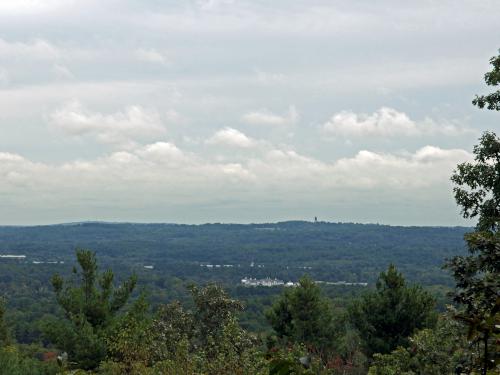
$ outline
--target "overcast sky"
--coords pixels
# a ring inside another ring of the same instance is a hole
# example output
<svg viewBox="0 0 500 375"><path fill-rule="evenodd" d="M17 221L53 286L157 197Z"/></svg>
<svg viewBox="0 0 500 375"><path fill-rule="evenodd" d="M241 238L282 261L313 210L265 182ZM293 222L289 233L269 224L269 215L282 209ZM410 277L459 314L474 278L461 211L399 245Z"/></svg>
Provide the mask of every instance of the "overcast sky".
<svg viewBox="0 0 500 375"><path fill-rule="evenodd" d="M452 196L449 178L456 164L470 159L472 147L483 130L498 128L499 114L480 110L470 105L474 94L488 92L482 77L489 69L488 60L500 48L499 1L384 1L202 0L198 1L116 0L0 0L0 224L39 224L89 220L193 223L212 222L263 222L294 219L363 222L406 225L464 225Z"/></svg>

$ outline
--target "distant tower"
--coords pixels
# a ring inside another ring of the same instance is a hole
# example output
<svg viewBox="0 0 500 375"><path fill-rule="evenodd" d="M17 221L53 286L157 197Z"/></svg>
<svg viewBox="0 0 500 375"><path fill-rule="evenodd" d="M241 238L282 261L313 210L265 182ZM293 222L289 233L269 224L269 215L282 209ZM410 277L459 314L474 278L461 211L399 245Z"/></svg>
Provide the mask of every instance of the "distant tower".
<svg viewBox="0 0 500 375"><path fill-rule="evenodd" d="M314 218L314 222L317 223L318 221L316 215Z"/></svg>

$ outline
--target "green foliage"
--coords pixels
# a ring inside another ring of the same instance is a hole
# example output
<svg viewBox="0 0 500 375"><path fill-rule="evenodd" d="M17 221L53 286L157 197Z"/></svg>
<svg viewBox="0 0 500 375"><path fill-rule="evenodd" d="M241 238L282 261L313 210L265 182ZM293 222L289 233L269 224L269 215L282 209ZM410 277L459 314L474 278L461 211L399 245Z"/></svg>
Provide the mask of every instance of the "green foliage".
<svg viewBox="0 0 500 375"><path fill-rule="evenodd" d="M209 284L206 288L200 288L192 285L190 289L195 308L193 313L193 317L195 324L195 335L202 346L207 346L207 341L210 339L216 340L221 334L225 326L233 320L236 312L243 310L243 306L240 301L235 300L229 297L222 287L216 284Z"/></svg>
<svg viewBox="0 0 500 375"><path fill-rule="evenodd" d="M87 250L76 250L77 260L81 270L74 269L74 275L79 280L79 284L66 282L62 277L56 274L52 279L52 284L57 296L57 301L64 311L67 320L63 322L53 319L46 322L44 328L46 334L55 345L68 353L70 363L76 367L86 369L92 369L97 368L106 355L106 339L107 329L113 324L118 312L126 303L136 284L136 277L132 276L116 289L112 286L114 277L112 270L98 274L97 263L94 252Z"/></svg>
<svg viewBox="0 0 500 375"><path fill-rule="evenodd" d="M494 92L486 95L476 96L472 103L480 108L484 108L485 107L490 110L500 110L500 89ZM485 81L488 86L500 86L500 49L499 51L499 55L495 56L490 59L490 64L494 67L491 71L486 73L484 77Z"/></svg>
<svg viewBox="0 0 500 375"><path fill-rule="evenodd" d="M434 308L435 302L433 297L419 286L407 286L402 274L398 272L394 266L390 265L387 271L381 273L376 285L376 291L367 293L360 299L354 302L349 309L350 320L354 327L358 330L363 341L366 353L370 356L374 353L388 353L398 346L404 346L408 344L408 337L418 329L432 327L436 319Z"/></svg>
<svg viewBox="0 0 500 375"><path fill-rule="evenodd" d="M119 363L122 371L128 373L133 372L135 368L142 367L146 368L153 362L153 354L152 350L154 337L152 330L152 319L148 313L149 306L144 295L143 293L134 303L129 311L124 315L116 319L115 323L109 328L105 341L107 345L107 357L109 361Z"/></svg>
<svg viewBox="0 0 500 375"><path fill-rule="evenodd" d="M157 317L153 323L153 330L156 336L154 347L156 358L164 365L178 363L180 368L185 368L190 362L193 373L224 374L257 374L262 373L265 364L255 339L239 326L236 319L236 313L242 310L243 306L240 302L231 298L219 285L210 284L202 289L192 285L190 289L194 305L194 311L185 311L179 303L172 303L161 308Z"/></svg>
<svg viewBox="0 0 500 375"><path fill-rule="evenodd" d="M473 163L467 162L458 165L451 178L455 186L453 190L456 202L462 209L462 213L465 218L478 218L477 231L497 231L500 223L500 139L492 132L484 132L479 140L479 144L475 146L473 151L475 158Z"/></svg>
<svg viewBox="0 0 500 375"><path fill-rule="evenodd" d="M194 337L194 320L191 312L185 311L179 301L175 301L169 304L160 306L158 313L152 324L152 330L155 337L156 344L153 348L153 355L156 360L173 360L180 356L184 358L185 356L183 353L190 349L190 343Z"/></svg>
<svg viewBox="0 0 500 375"><path fill-rule="evenodd" d="M482 354L477 356L477 367L485 375L488 369L500 367L500 218L500 139L492 132L485 132L474 149L475 159L473 163L465 163L458 165L451 179L456 185L454 189L456 202L462 207L462 213L465 218L478 218L476 231L465 235L470 255L464 256L457 256L448 261L446 266L451 272L456 282L456 288L453 295L454 301L460 305L460 310L455 317L467 325L469 329L469 339L474 343L482 345ZM495 70L488 76L491 81L498 85L498 69L500 62L500 56L495 62Z"/></svg>
<svg viewBox="0 0 500 375"><path fill-rule="evenodd" d="M58 366L54 363L42 363L35 359L24 356L20 352L17 347L11 346L0 348L0 375L55 375L58 371Z"/></svg>
<svg viewBox="0 0 500 375"><path fill-rule="evenodd" d="M185 311L179 302L174 302L161 307L155 317L151 318L147 312L147 305L141 297L129 312L119 319L109 331L107 360L102 363L99 370L101 374L197 374L220 375L246 374L250 375L266 373L266 364L255 339L240 327L234 315L243 307L240 302L231 298L220 286L211 284L203 288L190 287L194 306L193 311Z"/></svg>
<svg viewBox="0 0 500 375"><path fill-rule="evenodd" d="M313 351L318 352L320 356L325 357L332 352L336 344L335 337L336 333L335 331L333 315L331 307L327 299L321 295L321 291L311 278L305 276L301 278L297 287L285 289L281 296L267 313L267 317L278 337L287 341L304 344Z"/></svg>
<svg viewBox="0 0 500 375"><path fill-rule="evenodd" d="M444 315L439 321L435 329L424 329L417 332L409 338L409 347L399 347L390 354L374 354L374 362L369 371L369 375L451 375L456 374L456 371L465 372L469 372L467 354L467 343L463 327L455 321Z"/></svg>

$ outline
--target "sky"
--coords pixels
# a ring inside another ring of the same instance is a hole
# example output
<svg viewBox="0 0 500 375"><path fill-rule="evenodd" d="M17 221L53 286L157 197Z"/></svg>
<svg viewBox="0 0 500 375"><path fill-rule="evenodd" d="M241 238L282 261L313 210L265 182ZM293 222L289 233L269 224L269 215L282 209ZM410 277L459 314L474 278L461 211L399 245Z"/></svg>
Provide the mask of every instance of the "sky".
<svg viewBox="0 0 500 375"><path fill-rule="evenodd" d="M139 222L199 223L212 222L270 222L286 220L317 220L402 225L473 225L463 220L453 198L450 177L457 163L472 160L471 150L483 130L496 130L500 114L475 108L471 103L474 95L491 92L482 79L500 45L500 3L496 1L389 1L201 0L179 1L133 0L1 0L0 5L0 225L29 225L93 220Z"/></svg>

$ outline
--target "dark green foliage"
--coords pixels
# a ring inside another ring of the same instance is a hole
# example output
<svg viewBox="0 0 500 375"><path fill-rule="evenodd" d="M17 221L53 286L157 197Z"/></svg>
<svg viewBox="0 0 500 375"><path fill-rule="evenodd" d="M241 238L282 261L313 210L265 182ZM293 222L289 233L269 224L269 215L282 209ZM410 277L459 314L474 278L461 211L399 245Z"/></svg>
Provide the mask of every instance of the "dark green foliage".
<svg viewBox="0 0 500 375"><path fill-rule="evenodd" d="M485 132L479 140L479 144L474 147L475 159L473 163L465 163L458 165L451 179L456 185L454 189L457 204L461 206L464 217L479 219L475 231L464 236L469 250L469 256L457 256L448 261L446 266L451 272L456 282L456 287L453 295L454 301L460 305L460 311L455 317L469 326L469 337L473 342L482 344L482 354L478 356L478 367L484 375L490 367L500 366L500 348L499 343L500 327L500 139L492 132ZM488 76L492 83L498 84L498 69L500 62L500 56L495 62L495 70Z"/></svg>
<svg viewBox="0 0 500 375"><path fill-rule="evenodd" d="M462 207L462 213L465 218L478 218L477 231L497 231L500 223L500 139L492 132L484 132L479 140L479 144L475 146L473 152L476 160L472 163L467 162L458 165L451 178L455 186L453 190L457 204Z"/></svg>
<svg viewBox="0 0 500 375"><path fill-rule="evenodd" d="M5 302L0 297L0 348L7 346L10 342L10 336L5 318L5 313L6 311L5 306Z"/></svg>
<svg viewBox="0 0 500 375"><path fill-rule="evenodd" d="M239 316L242 327L255 332L270 331L263 312L271 306L274 300L281 292L281 288L247 288L239 285L242 277L276 277L285 281L297 281L305 272L303 266L312 267L306 271L314 280L333 281L365 281L373 285L378 275L392 261L408 280L432 287L443 296L453 284L451 276L440 268L445 259L464 251L463 235L469 228L396 227L376 225L294 222L278 223L243 225L215 224L211 225L127 224L85 223L79 224L30 227L0 227L0 249L17 254L26 254L26 261L0 259L0 289L8 301L12 335L18 342L25 343L41 340L38 320L45 315L59 316L61 312L53 296L50 278L57 271L65 280L72 277L71 269L75 263L74 247L91 248L98 251L100 268L112 268L117 281L125 280L131 273L136 273L148 291L152 307L175 300L186 302L191 298L186 286L192 283L202 285L211 282L221 283L232 296L244 302L247 308ZM322 284L321 289L339 305L362 291L361 287L333 286ZM199 263L230 264L234 267L211 268L201 267ZM440 304L441 309L450 301L443 297ZM148 264L155 265L153 270L143 269ZM49 261L64 261L64 264L50 264ZM252 260L256 262L256 267L249 267ZM34 261L47 262L38 265Z"/></svg>
<svg viewBox="0 0 500 375"><path fill-rule="evenodd" d="M318 353L322 357L326 358L334 349L336 345L335 336L341 332L335 332L333 315L331 307L327 299L323 297L319 288L310 277L305 276L300 279L298 286L286 289L266 315L277 336L281 339L287 341L304 344L312 351Z"/></svg>
<svg viewBox="0 0 500 375"><path fill-rule="evenodd" d="M480 108L484 108L485 107L490 110L500 110L500 89L494 92L486 95L476 96L472 103ZM499 55L495 56L490 59L490 64L494 67L491 71L486 73L484 77L485 81L488 86L500 86L500 49L499 51Z"/></svg>
<svg viewBox="0 0 500 375"><path fill-rule="evenodd" d="M397 271L394 265L390 265L387 271L381 273L376 285L376 291L368 293L351 305L349 311L350 321L359 332L364 344L365 350L368 355L375 353L388 353L398 346L407 346L408 338L415 330L434 326L436 315L434 308L436 300L419 286L407 286L402 274Z"/></svg>
<svg viewBox="0 0 500 375"><path fill-rule="evenodd" d="M57 274L53 276L52 283L57 297L57 301L63 309L67 320L62 322L56 319L48 320L45 325L45 331L50 340L59 348L67 352L69 357L69 361L77 367L85 369L97 368L106 355L106 331L112 324L118 312L126 303L136 284L136 277L132 276L122 284L119 288L115 289L113 285L114 276L112 271L108 270L100 274L98 272L97 263L94 252L87 250L76 250L77 260L80 267L80 271L74 268L73 273L78 282L65 282L63 278Z"/></svg>

